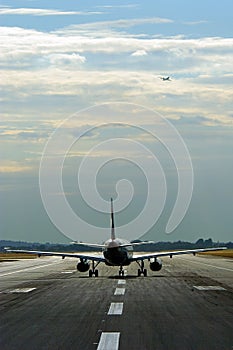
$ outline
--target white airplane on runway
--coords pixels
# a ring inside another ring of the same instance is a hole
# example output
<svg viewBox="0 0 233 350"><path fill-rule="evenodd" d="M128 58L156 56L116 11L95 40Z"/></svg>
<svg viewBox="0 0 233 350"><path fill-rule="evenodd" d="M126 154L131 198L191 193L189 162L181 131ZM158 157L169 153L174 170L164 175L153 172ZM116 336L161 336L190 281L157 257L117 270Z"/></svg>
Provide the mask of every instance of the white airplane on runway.
<svg viewBox="0 0 233 350"><path fill-rule="evenodd" d="M194 255L199 252L220 250L227 249L226 247L197 249L176 251L157 252L140 254L133 254L133 247L144 244L150 244L154 242L146 242L132 243L120 238L116 238L115 231L113 205L113 201L111 197L111 238L102 245L98 244L80 243L75 243L91 247L103 248L102 254L70 253L39 251L19 250L5 249L9 252L22 253L37 254L39 257L43 255L48 256L60 256L64 259L66 257L71 257L80 259L77 265L77 270L80 272L85 272L89 271L89 277L93 276L98 277L98 269L95 268L102 262L109 266L119 266L119 276L124 276L123 266L129 266L133 261L137 263L139 267L138 272L138 276L142 275L147 276L147 270L144 266L144 260L148 260L150 262L149 266L152 271L159 271L162 267L162 262L159 257L170 256L171 259L173 255L187 254L191 253Z"/></svg>

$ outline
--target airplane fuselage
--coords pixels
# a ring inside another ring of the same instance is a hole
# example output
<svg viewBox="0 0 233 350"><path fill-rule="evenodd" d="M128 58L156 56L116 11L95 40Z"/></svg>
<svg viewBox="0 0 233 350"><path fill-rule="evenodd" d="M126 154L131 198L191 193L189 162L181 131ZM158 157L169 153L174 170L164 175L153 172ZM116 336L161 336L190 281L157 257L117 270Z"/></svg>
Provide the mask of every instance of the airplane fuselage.
<svg viewBox="0 0 233 350"><path fill-rule="evenodd" d="M133 246L121 247L122 244L128 244L129 242L125 240L121 239L110 239L105 242L105 246L103 250L103 253L105 260L106 265L115 266L126 266L130 264L131 263L131 259L133 255Z"/></svg>

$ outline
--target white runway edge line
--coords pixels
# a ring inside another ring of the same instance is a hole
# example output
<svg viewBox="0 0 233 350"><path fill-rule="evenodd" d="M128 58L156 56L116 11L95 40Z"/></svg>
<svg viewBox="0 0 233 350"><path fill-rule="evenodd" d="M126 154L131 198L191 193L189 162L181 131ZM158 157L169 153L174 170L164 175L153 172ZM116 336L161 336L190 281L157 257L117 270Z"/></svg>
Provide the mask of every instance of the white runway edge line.
<svg viewBox="0 0 233 350"><path fill-rule="evenodd" d="M37 289L38 288L35 287L31 288L18 288L10 290L0 291L0 294L11 294L18 293L16 294L21 293L29 293Z"/></svg>
<svg viewBox="0 0 233 350"><path fill-rule="evenodd" d="M118 302L120 303L111 303L108 313L108 315L121 315L123 311L123 302Z"/></svg>
<svg viewBox="0 0 233 350"><path fill-rule="evenodd" d="M119 346L120 334L119 332L103 332L101 335L100 341L98 346L97 349L98 350L118 350Z"/></svg>
<svg viewBox="0 0 233 350"><path fill-rule="evenodd" d="M193 286L195 289L203 291L222 291L226 290L226 289L220 286Z"/></svg>
<svg viewBox="0 0 233 350"><path fill-rule="evenodd" d="M60 261L55 263L44 264L39 266L26 268L19 270L14 271L6 273L0 274L0 277L3 277L8 275L12 275L12 274L24 272L37 269L45 267L54 265L62 263Z"/></svg>
<svg viewBox="0 0 233 350"><path fill-rule="evenodd" d="M114 291L114 295L124 295L125 293L125 288L116 288L115 293Z"/></svg>

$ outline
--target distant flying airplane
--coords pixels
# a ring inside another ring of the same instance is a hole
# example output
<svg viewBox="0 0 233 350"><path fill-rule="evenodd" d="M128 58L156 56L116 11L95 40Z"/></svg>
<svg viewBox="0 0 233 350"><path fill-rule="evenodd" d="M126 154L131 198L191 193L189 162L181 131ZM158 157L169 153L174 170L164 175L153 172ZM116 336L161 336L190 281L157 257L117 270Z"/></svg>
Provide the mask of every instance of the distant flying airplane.
<svg viewBox="0 0 233 350"><path fill-rule="evenodd" d="M167 77L159 77L161 80L166 81L171 81L171 80L169 76Z"/></svg>
<svg viewBox="0 0 233 350"><path fill-rule="evenodd" d="M126 240L120 238L116 238L115 234L115 230L113 206L113 201L111 197L111 238L102 245L98 244L78 243L86 246L102 248L102 254L70 253L39 251L19 250L5 249L9 252L22 253L37 254L39 257L43 255L48 256L60 256L63 258L68 257L79 258L80 260L77 265L77 270L80 272L85 272L89 271L89 277L93 276L98 277L98 269L95 268L102 262L109 266L119 266L119 276L124 276L123 266L129 266L133 261L137 263L139 267L138 272L138 276L142 275L147 276L147 270L144 266L144 260L148 260L150 262L149 266L152 271L159 271L162 267L162 262L159 257L168 256L172 257L174 255L187 254L191 253L194 255L199 252L221 250L227 247L211 248L199 249L164 252L157 252L142 254L133 254L133 247L144 244L150 244L154 242L143 242L131 243Z"/></svg>

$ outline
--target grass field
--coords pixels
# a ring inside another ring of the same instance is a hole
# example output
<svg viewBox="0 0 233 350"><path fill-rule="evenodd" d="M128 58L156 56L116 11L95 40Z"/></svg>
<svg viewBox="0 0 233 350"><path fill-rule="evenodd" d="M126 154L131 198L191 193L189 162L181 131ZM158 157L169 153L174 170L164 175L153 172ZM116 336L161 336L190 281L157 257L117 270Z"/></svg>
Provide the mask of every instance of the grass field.
<svg viewBox="0 0 233 350"><path fill-rule="evenodd" d="M17 253L0 253L0 262L4 261L8 261L20 259L32 259L37 257L38 256L33 254Z"/></svg>
<svg viewBox="0 0 233 350"><path fill-rule="evenodd" d="M213 251L200 253L198 254L202 255L208 255L215 256L224 257L233 258L233 249L228 249L226 250L217 251Z"/></svg>

